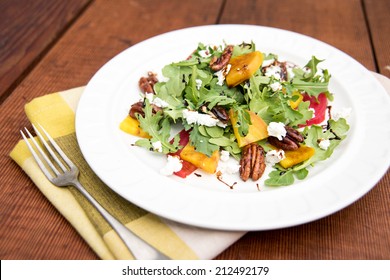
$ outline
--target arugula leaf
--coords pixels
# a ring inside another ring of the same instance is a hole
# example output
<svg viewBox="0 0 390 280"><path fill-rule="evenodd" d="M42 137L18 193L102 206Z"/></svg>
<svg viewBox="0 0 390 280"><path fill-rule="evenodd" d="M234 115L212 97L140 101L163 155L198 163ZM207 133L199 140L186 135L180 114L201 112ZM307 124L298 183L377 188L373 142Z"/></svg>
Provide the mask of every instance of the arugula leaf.
<svg viewBox="0 0 390 280"><path fill-rule="evenodd" d="M195 150L204 154L210 157L211 157L214 151L219 150L219 146L214 144L209 141L212 138L202 135L202 134L199 129L199 125L194 125L192 130L190 132L190 144L195 147Z"/></svg>
<svg viewBox="0 0 390 280"><path fill-rule="evenodd" d="M205 129L207 133L210 137L211 138L217 138L223 136L224 132L224 129L222 127L216 126L212 126L214 127L205 127Z"/></svg>
<svg viewBox="0 0 390 280"><path fill-rule="evenodd" d="M205 45L202 43L198 43L198 46L196 50L191 56L191 57L195 56L201 58L206 59L208 58L210 61L212 56L220 56L223 51L224 47L222 46L217 47L215 46ZM210 55L206 58L202 55L200 53L201 51L209 54Z"/></svg>
<svg viewBox="0 0 390 280"><path fill-rule="evenodd" d="M292 185L294 182L294 178L293 171L291 170L286 171L274 170L269 173L269 178L264 181L265 185L270 186L283 186Z"/></svg>
<svg viewBox="0 0 390 280"><path fill-rule="evenodd" d="M162 112L160 111L154 114L152 111L152 107L147 99L145 101L146 103L144 108L145 118L138 114L138 119L140 123L140 127L149 134L152 138L148 140L149 144L143 139L136 141L135 144L153 150L153 143L160 142L162 147L162 153L167 154L167 153L176 152L178 149L178 139L174 139L174 143L170 143L169 137L170 137L171 126L169 120L163 116Z"/></svg>
<svg viewBox="0 0 390 280"><path fill-rule="evenodd" d="M344 118L341 118L336 121L332 119L329 120L330 131L335 135L335 137L340 139L341 140L345 139L347 135L348 129L349 131L349 126L347 122Z"/></svg>
<svg viewBox="0 0 390 280"><path fill-rule="evenodd" d="M225 92L218 92L217 90L213 89L207 90L209 89L203 88L202 88L200 92L200 97L198 101L199 106L204 104L208 104L208 108L210 109L217 105L225 106L227 105L231 106L237 103L237 101L233 98L229 97L225 95Z"/></svg>
<svg viewBox="0 0 390 280"><path fill-rule="evenodd" d="M307 102L301 102L295 110L290 107L288 110L288 116L289 120L288 124L291 126L295 127L299 125L300 124L306 124L306 121L312 118L313 116L313 111L309 110L309 108L310 102L306 101Z"/></svg>
<svg viewBox="0 0 390 280"><path fill-rule="evenodd" d="M297 89L301 91L304 91L311 95L318 97L319 94L328 91L328 82L308 82L297 78L293 78L292 81L292 85Z"/></svg>
<svg viewBox="0 0 390 280"><path fill-rule="evenodd" d="M249 126L251 123L250 115L249 114L245 107L241 106L234 106L233 108L236 119L236 121L233 125L238 128L238 131L240 135L244 137L248 134L249 128Z"/></svg>
<svg viewBox="0 0 390 280"><path fill-rule="evenodd" d="M221 96L221 98L226 98L226 101L222 101L226 104L221 104L221 100L217 102L213 102L215 103L222 106L229 104L237 103L238 104L243 104L245 101L244 97L241 91L237 87L229 88L225 83L221 86L217 84L217 78L213 78L210 83L207 87L207 91L201 92L204 94L208 95L212 94L214 98L218 98L216 97ZM207 98L205 99L211 99L209 98L205 97Z"/></svg>
<svg viewBox="0 0 390 280"><path fill-rule="evenodd" d="M170 94L176 97L180 97L185 87L188 82L189 77L192 72L190 67L182 67L172 64L170 64L165 66L162 70L163 75L167 78L168 78L168 80L165 84L169 93Z"/></svg>
<svg viewBox="0 0 390 280"><path fill-rule="evenodd" d="M294 175L295 175L297 179L302 180L306 178L309 172L306 168L305 168L298 170L294 170Z"/></svg>
<svg viewBox="0 0 390 280"><path fill-rule="evenodd" d="M185 87L185 99L189 101L194 104L197 104L199 99L200 94L199 91L196 86L196 82L197 76L196 68L197 67L193 66L191 68L191 74L189 78L188 84L189 85Z"/></svg>
<svg viewBox="0 0 390 280"><path fill-rule="evenodd" d="M168 103L171 108L178 107L182 106L183 102L183 100L182 96L178 96L172 95L169 91L167 86L165 82L159 82L154 85L154 89L157 97L158 97Z"/></svg>
<svg viewBox="0 0 390 280"><path fill-rule="evenodd" d="M226 150L229 151L230 155L239 161L241 158L241 148L240 148L235 140L236 139L231 139L225 136L220 136L222 137L210 138L209 142L213 144L220 146L218 147L222 147Z"/></svg>
<svg viewBox="0 0 390 280"><path fill-rule="evenodd" d="M299 68L294 68L293 72L295 75L291 82L291 84L294 88L307 93L310 95L317 97L321 93L326 93L327 96L331 101L332 97L328 90L328 86L330 78L330 76L327 70L322 70L322 75L318 74L318 64L323 61L319 59L314 56L306 63L303 69ZM308 68L308 71L303 70Z"/></svg>
<svg viewBox="0 0 390 280"><path fill-rule="evenodd" d="M335 149L345 137L348 130L349 130L349 126L343 118L342 118L337 121L329 120L330 129L323 131L322 127L314 125L309 128L305 128L304 134L306 135L305 144L315 149L314 155L302 164L295 167L294 166L294 170L299 170L315 163L319 161L322 161L330 157L333 153ZM331 142L329 146L326 150L321 149L318 144L322 139L327 139Z"/></svg>
<svg viewBox="0 0 390 280"><path fill-rule="evenodd" d="M294 184L295 178L302 180L306 178L308 174L308 170L304 168L305 169L296 170L289 168L291 169L286 170L282 169L277 169L269 173L269 178L266 179L264 183L268 186L285 186Z"/></svg>
<svg viewBox="0 0 390 280"><path fill-rule="evenodd" d="M237 45L234 46L233 51L232 57L243 55L249 53L256 51L256 48L254 42L252 41L251 43L247 43L243 42L241 44Z"/></svg>
<svg viewBox="0 0 390 280"><path fill-rule="evenodd" d="M266 87L259 93L257 93L253 94L252 98L249 103L249 109L254 112L258 115L267 123L271 122L273 117L272 109L278 101L277 99L280 98L276 95L271 93L267 87Z"/></svg>
<svg viewBox="0 0 390 280"><path fill-rule="evenodd" d="M315 77L317 73L317 65L321 62L325 60L320 60L318 59L314 56L312 56L311 60L309 60L307 64L303 67L310 69L310 71L305 73L303 78L307 81L309 81Z"/></svg>

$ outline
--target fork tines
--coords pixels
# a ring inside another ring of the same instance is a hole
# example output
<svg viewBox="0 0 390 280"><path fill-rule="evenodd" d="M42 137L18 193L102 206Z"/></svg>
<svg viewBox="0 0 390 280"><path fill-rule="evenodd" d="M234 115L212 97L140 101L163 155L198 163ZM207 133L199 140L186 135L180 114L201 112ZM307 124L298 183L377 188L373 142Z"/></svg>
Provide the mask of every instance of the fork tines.
<svg viewBox="0 0 390 280"><path fill-rule="evenodd" d="M57 177L60 173L60 172L56 166L52 162L44 151L26 127L25 126L25 130L31 141L31 144L22 130L20 130L21 134L34 158L39 166L43 172L48 178L52 178L52 176L44 163L45 162L50 168L54 173ZM50 155L56 163L62 170L64 172L68 170L66 166L63 164L54 151L55 150L69 167L72 168L73 164L53 139L42 126L38 124L41 130L48 140L50 142L51 146L46 142L43 136L34 124L32 125L36 134ZM36 150L38 151L41 157L37 154ZM34 150L33 145L35 148ZM53 151L52 146L54 149Z"/></svg>

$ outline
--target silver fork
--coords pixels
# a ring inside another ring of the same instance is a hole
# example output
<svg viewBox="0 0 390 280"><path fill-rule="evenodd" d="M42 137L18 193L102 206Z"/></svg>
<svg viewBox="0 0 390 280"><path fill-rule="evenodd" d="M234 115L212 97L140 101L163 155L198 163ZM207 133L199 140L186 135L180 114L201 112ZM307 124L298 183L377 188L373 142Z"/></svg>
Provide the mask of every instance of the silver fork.
<svg viewBox="0 0 390 280"><path fill-rule="evenodd" d="M22 130L20 130L21 134L34 158L42 171L51 183L59 187L73 186L88 199L91 204L96 208L117 233L129 250L136 259L168 259L168 257L155 249L132 232L115 218L96 201L85 189L78 180L79 170L65 154L54 140L45 130L41 125L39 125L42 132L44 133L51 145L51 147L44 139L44 138L37 128L33 125L35 132L46 149L48 153L47 155L28 130L25 127L25 130L31 140L32 146ZM66 164L67 166L64 165L52 149L53 148ZM48 154L52 158L60 168L58 168L54 165ZM33 147L34 146L41 156L38 155ZM46 167L50 167L51 171Z"/></svg>

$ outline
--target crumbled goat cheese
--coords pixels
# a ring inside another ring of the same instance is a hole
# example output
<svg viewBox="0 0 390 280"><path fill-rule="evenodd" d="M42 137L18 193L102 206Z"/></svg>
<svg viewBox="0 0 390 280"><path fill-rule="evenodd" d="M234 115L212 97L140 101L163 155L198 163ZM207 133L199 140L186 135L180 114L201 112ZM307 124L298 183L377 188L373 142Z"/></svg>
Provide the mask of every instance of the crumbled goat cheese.
<svg viewBox="0 0 390 280"><path fill-rule="evenodd" d="M157 97L155 99L154 97L153 104L161 108L165 108L169 106L169 104L163 100Z"/></svg>
<svg viewBox="0 0 390 280"><path fill-rule="evenodd" d="M269 60L264 60L262 64L262 67L267 67L274 63L275 61L275 59L267 59Z"/></svg>
<svg viewBox="0 0 390 280"><path fill-rule="evenodd" d="M310 74L311 73L311 69L307 67L305 67L301 69L306 73L304 74Z"/></svg>
<svg viewBox="0 0 390 280"><path fill-rule="evenodd" d="M231 68L231 64L228 64L227 66L220 70L214 73L214 76L217 76L218 80L217 84L221 86L222 86L225 80L226 75L228 74Z"/></svg>
<svg viewBox="0 0 390 280"><path fill-rule="evenodd" d="M235 160L230 160L230 154L228 151L224 150L223 149L220 153L220 159L218 163L218 169L221 173L226 174L233 174L239 172L240 166Z"/></svg>
<svg viewBox="0 0 390 280"><path fill-rule="evenodd" d="M198 54L203 58L207 58L211 56L211 53L210 53L208 48L204 49L206 50L202 50L198 51Z"/></svg>
<svg viewBox="0 0 390 280"><path fill-rule="evenodd" d="M330 144L330 140L328 139L321 139L319 143L318 144L319 147L323 150L327 150L329 148Z"/></svg>
<svg viewBox="0 0 390 280"><path fill-rule="evenodd" d="M218 171L219 171L223 174L234 174L238 172L239 172L240 166L240 165L238 162L228 161L227 162L219 161L218 166Z"/></svg>
<svg viewBox="0 0 390 280"><path fill-rule="evenodd" d="M146 92L145 94L145 98L150 101L148 102L151 103L152 103L155 96L154 93L150 93Z"/></svg>
<svg viewBox="0 0 390 280"><path fill-rule="evenodd" d="M287 68L288 78L289 81L293 79L295 75L292 69L293 68Z"/></svg>
<svg viewBox="0 0 390 280"><path fill-rule="evenodd" d="M228 161L230 157L230 153L228 151L224 150L223 149L220 153L220 160L224 162L227 162Z"/></svg>
<svg viewBox="0 0 390 280"><path fill-rule="evenodd" d="M265 76L269 77L273 77L278 80L282 79L281 78L281 74L282 70L279 66L272 65L266 68Z"/></svg>
<svg viewBox="0 0 390 280"><path fill-rule="evenodd" d="M288 80L292 80L293 79L295 75L293 71L293 69L297 67L295 64L287 62L286 64L286 68L288 77Z"/></svg>
<svg viewBox="0 0 390 280"><path fill-rule="evenodd" d="M215 118L214 118L208 114L206 114L198 113L197 111L193 111L186 109L185 108L182 112L183 114L183 118L185 118L188 124L192 124L195 123L200 125L204 125L209 127L216 126L220 121L219 119Z"/></svg>
<svg viewBox="0 0 390 280"><path fill-rule="evenodd" d="M172 156L168 155L167 158L167 162L165 166L161 169L160 170L160 174L167 176L169 176L176 172L180 171L182 168L182 162L178 156Z"/></svg>
<svg viewBox="0 0 390 280"><path fill-rule="evenodd" d="M145 93L145 98L148 99L150 104L153 104L161 108L165 108L169 106L169 104L163 100L158 97L156 97L156 95L152 93Z"/></svg>
<svg viewBox="0 0 390 280"><path fill-rule="evenodd" d="M217 127L218 126L222 128L226 128L227 127L227 123L223 123L222 121L218 121L217 123Z"/></svg>
<svg viewBox="0 0 390 280"><path fill-rule="evenodd" d="M278 163L282 160L285 159L285 153L283 150L279 149L280 150L271 150L266 153L266 164L269 165L273 166L274 164Z"/></svg>
<svg viewBox="0 0 390 280"><path fill-rule="evenodd" d="M202 80L200 79L196 79L195 81L197 90L201 90L200 89L202 85Z"/></svg>
<svg viewBox="0 0 390 280"><path fill-rule="evenodd" d="M342 108L342 109L338 111L333 111L332 109L332 119L336 121L341 118L345 118L346 119L350 116L352 109L350 108Z"/></svg>
<svg viewBox="0 0 390 280"><path fill-rule="evenodd" d="M278 82L272 82L274 83L270 84L270 86L272 90L273 91L275 92L279 90L282 90L282 85Z"/></svg>
<svg viewBox="0 0 390 280"><path fill-rule="evenodd" d="M281 141L285 137L287 132L283 123L279 122L270 122L267 128L268 134L269 136L273 136L277 138Z"/></svg>
<svg viewBox="0 0 390 280"><path fill-rule="evenodd" d="M152 145L153 149L156 151L161 153L162 151L162 143L159 141L155 141L157 142L153 142Z"/></svg>

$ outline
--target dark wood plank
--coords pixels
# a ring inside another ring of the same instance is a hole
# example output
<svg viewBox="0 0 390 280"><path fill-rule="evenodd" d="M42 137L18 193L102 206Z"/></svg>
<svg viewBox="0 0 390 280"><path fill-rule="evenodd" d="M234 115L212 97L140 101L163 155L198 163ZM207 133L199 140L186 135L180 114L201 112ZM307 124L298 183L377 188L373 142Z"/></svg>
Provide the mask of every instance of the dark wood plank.
<svg viewBox="0 0 390 280"><path fill-rule="evenodd" d="M297 2L287 0L269 1L241 1L227 0L224 11L220 23L232 23L251 24L274 27L293 31L310 36L330 44L350 55L370 70L375 70L375 64L371 49L370 40L365 20L364 14L360 0L334 0L320 1L304 0Z"/></svg>
<svg viewBox="0 0 390 280"><path fill-rule="evenodd" d="M19 129L29 124L23 111L24 104L37 96L86 84L93 75L102 65L119 52L138 42L158 34L176 29L197 25L212 24L216 22L223 0L200 0L195 2L176 0L139 0L135 1L121 0L112 1L98 0L93 2L78 20L69 29L4 102L0 109L0 121L3 127L2 132L0 166L1 185L0 198L1 211L0 228L0 259L98 259L88 246L36 188L23 172L7 155L20 138Z"/></svg>
<svg viewBox="0 0 390 280"><path fill-rule="evenodd" d="M39 60L45 52L58 37L67 27L80 13L90 1L86 0L79 1L79 0L64 1L58 0L53 1L39 0L35 1L17 0L1 0L0 5L1 16L0 25L0 100L2 102L17 84Z"/></svg>
<svg viewBox="0 0 390 280"><path fill-rule="evenodd" d="M8 153L20 138L18 129L29 124L23 112L24 104L36 96L85 84L106 61L122 50L140 41L163 32L194 25L211 24L216 23L224 1L215 0L183 1L156 0L138 1L111 1L97 0L91 4L85 12L41 60L5 101L0 108L0 121L3 126L2 133L0 165L1 186L0 199L0 259L96 259L97 257L72 228L44 197L9 157ZM220 255L219 259L390 259L389 237L390 221L386 218L390 210L390 177L389 172L368 195L342 211L315 222L287 229L249 233ZM367 30L360 22L364 16L361 3L355 0L339 1L304 1L300 2L281 0L277 2L271 0L257 1L242 0L238 1L227 1L219 23L243 23L273 26L303 33L327 42L343 50L374 71L375 67Z"/></svg>
<svg viewBox="0 0 390 280"><path fill-rule="evenodd" d="M379 73L386 76L390 78L390 26L389 22L390 8L390 1L386 0L364 0L363 2L366 10L367 18L369 26L378 66Z"/></svg>

